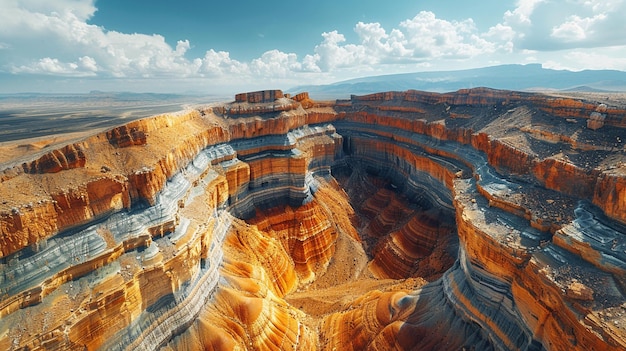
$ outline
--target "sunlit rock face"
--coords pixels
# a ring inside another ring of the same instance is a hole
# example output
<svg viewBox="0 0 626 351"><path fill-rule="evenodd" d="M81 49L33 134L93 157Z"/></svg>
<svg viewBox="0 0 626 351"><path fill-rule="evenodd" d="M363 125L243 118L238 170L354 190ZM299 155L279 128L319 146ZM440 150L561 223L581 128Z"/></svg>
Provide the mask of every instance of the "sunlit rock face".
<svg viewBox="0 0 626 351"><path fill-rule="evenodd" d="M626 109L616 104L480 88L444 94L413 91L381 93L330 102L315 102L305 92L291 97L276 90L237 94L235 101L136 121L6 167L0 175L0 349L181 350L390 350L624 350L626 344L626 151L624 144Z"/></svg>

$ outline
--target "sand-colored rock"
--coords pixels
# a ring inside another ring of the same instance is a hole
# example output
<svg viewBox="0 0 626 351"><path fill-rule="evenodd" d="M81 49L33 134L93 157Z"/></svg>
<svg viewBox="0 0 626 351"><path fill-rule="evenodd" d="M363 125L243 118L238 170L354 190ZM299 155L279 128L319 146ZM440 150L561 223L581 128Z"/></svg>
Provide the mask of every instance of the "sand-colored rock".
<svg viewBox="0 0 626 351"><path fill-rule="evenodd" d="M38 159L29 163L24 163L22 166L25 173L56 173L63 170L84 167L85 163L85 159L84 146L80 144L71 144L45 154Z"/></svg>
<svg viewBox="0 0 626 351"><path fill-rule="evenodd" d="M426 261L429 256L433 254L437 245L448 245L447 236L451 234L451 228L441 228L438 219L432 217L428 214L419 214L413 216L400 230L392 232L385 239L378 242L370 268L376 276L381 277L399 279L416 275L429 277L435 274L441 273L453 263L451 256L448 262L436 262L440 260Z"/></svg>
<svg viewBox="0 0 626 351"><path fill-rule="evenodd" d="M264 90L260 91L242 93L235 95L235 102L261 103L272 102L278 99L283 98L283 92L280 90Z"/></svg>
<svg viewBox="0 0 626 351"><path fill-rule="evenodd" d="M626 348L626 317L623 312L626 265L626 180L624 149L620 140L626 120L624 108L588 100L478 88L443 94L414 91L378 93L333 103L312 101L306 92L289 97L278 90L239 94L233 102L140 120L49 150L38 149L23 161L8 163L0 176L0 349L206 349L210 350L459 349L620 350ZM600 114L604 118L600 131L593 130ZM590 127L570 121L587 120Z"/></svg>
<svg viewBox="0 0 626 351"><path fill-rule="evenodd" d="M572 282L567 288L566 295L570 298L581 300L592 301L593 299L593 291L594 290L579 282Z"/></svg>
<svg viewBox="0 0 626 351"><path fill-rule="evenodd" d="M269 232L271 236L280 240L284 249L292 259L294 268L301 282L306 283L314 280L316 273L323 271L331 260L335 251L335 242L338 234L332 223L326 216L320 205L313 201L294 210L288 206L284 208L275 208L268 213L259 212L251 222L264 232Z"/></svg>
<svg viewBox="0 0 626 351"><path fill-rule="evenodd" d="M606 117L605 115L597 112L592 112L588 120L587 121L587 128L594 130L601 129L604 125Z"/></svg>
<svg viewBox="0 0 626 351"><path fill-rule="evenodd" d="M118 147L122 148L131 146L136 145L142 145L146 144L147 140L145 133L141 130L136 127L129 127L125 125L113 129L107 132L107 137L110 143Z"/></svg>

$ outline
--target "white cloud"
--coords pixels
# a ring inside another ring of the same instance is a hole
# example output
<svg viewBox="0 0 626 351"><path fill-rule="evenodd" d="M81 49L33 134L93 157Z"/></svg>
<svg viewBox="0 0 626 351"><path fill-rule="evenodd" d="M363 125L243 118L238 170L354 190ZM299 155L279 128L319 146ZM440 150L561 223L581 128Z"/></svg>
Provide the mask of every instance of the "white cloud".
<svg viewBox="0 0 626 351"><path fill-rule="evenodd" d="M87 56L84 56L79 58L79 66L83 69L87 71L97 72L98 70L97 64L95 60L91 57Z"/></svg>
<svg viewBox="0 0 626 351"><path fill-rule="evenodd" d="M511 53L514 51L515 47L514 41L517 35L513 28L507 25L499 23L497 25L490 28L487 33L483 34L483 38L489 39L493 41L498 51L498 49L507 53Z"/></svg>
<svg viewBox="0 0 626 351"><path fill-rule="evenodd" d="M195 63L201 63L200 72L209 76L216 77L228 74L245 74L249 71L247 65L231 58L229 53L224 51L219 51L217 52L212 49L205 53L204 58Z"/></svg>
<svg viewBox="0 0 626 351"><path fill-rule="evenodd" d="M176 47L175 52L174 51L175 56L182 57L190 47L190 44L188 40L183 40L185 41L179 40L177 43Z"/></svg>
<svg viewBox="0 0 626 351"><path fill-rule="evenodd" d="M577 0L576 3L581 4L589 9L595 13L609 12L618 10L623 4L623 0Z"/></svg>
<svg viewBox="0 0 626 351"><path fill-rule="evenodd" d="M0 67L12 67L11 71L47 74L59 73L66 74L73 74L82 68L92 72L100 71L104 74L117 77L132 76L149 76L165 74L188 74L187 63L182 57L189 46L187 41L179 42L175 51L166 43L163 37L158 35L126 34L113 31L106 31L100 27L85 22L95 11L92 1L64 0L49 5L49 2L30 0L23 3L11 2L5 5L0 15L0 20L3 24L0 28L0 40L11 42L11 57L22 62L8 62L0 59ZM90 57L79 62L83 65L77 68L76 57ZM97 60L99 67L93 66Z"/></svg>
<svg viewBox="0 0 626 351"><path fill-rule="evenodd" d="M298 60L296 54L290 53L285 53L278 50L272 50L266 52L259 58L252 60L250 66L250 70L253 75L264 77L273 77L284 78L289 76L293 72L297 72L302 71L302 65Z"/></svg>
<svg viewBox="0 0 626 351"><path fill-rule="evenodd" d="M505 24L513 26L524 25L526 26L531 25L531 16L535 10L537 6L545 0L518 0L516 5L517 7L512 11L506 11L504 15Z"/></svg>
<svg viewBox="0 0 626 351"><path fill-rule="evenodd" d="M34 12L43 14L56 12L58 13L67 12L71 12L78 18L82 20L86 20L92 17L96 10L95 4L95 0L57 0L53 1L43 0L2 0L7 8L19 8L29 12Z"/></svg>
<svg viewBox="0 0 626 351"><path fill-rule="evenodd" d="M183 37L173 46L161 35L131 34L108 30L88 22L96 11L95 0L0 0L0 73L57 75L67 77L122 77L130 79L206 78L221 82L239 80L247 82L279 80L297 82L299 78L314 81L365 73L390 73L423 69L444 69L486 65L500 62L517 63L538 60L557 67L559 60L545 52L556 52L563 57L562 66L626 69L624 48L626 44L626 22L621 18L626 11L626 0L565 0L557 2L542 0L518 0L514 8L504 13L501 22L482 32L472 18L456 21L439 18L432 12L424 11L399 23L395 28L385 28L377 22L355 24L356 41L349 42L345 35L336 30L321 33L321 40L309 53L302 56L269 48L260 57L247 61L236 60L229 52L208 48L200 57L190 57L192 43Z"/></svg>
<svg viewBox="0 0 626 351"><path fill-rule="evenodd" d="M47 1L30 0L19 2L11 0L0 10L0 42L4 43L1 48L12 49L12 60L0 57L0 71L7 71L18 74L41 74L71 76L97 75L102 77L135 78L178 77L220 77L226 75L249 75L253 73L264 77L274 74L286 76L290 70L298 71L302 70L302 64L298 62L295 54L287 54L272 50L250 63L241 62L231 58L228 52L209 49L203 57L189 59L185 57L191 46L190 40L179 40L173 49L161 35L129 34L113 31L108 31L101 27L85 22L93 15L95 8L91 0L61 0L52 4ZM306 70L314 70L309 59Z"/></svg>
<svg viewBox="0 0 626 351"><path fill-rule="evenodd" d="M572 50L562 54L558 53L543 60L544 62L543 66L547 68L560 69L565 69L577 71L588 69L603 69L626 70L626 47L594 48Z"/></svg>
<svg viewBox="0 0 626 351"><path fill-rule="evenodd" d="M407 41L403 32L397 29L393 29L389 36L379 23L366 23L360 22L356 25L355 30L367 55L370 60L369 64L376 63L383 63L395 61L402 61L412 56L412 50L407 48Z"/></svg>
<svg viewBox="0 0 626 351"><path fill-rule="evenodd" d="M346 40L344 35L339 33L336 31L326 32L322 33L323 41L315 47L315 57L319 68L323 71L331 71L338 68L354 66L362 64L366 57L364 46L351 44L343 44Z"/></svg>
<svg viewBox="0 0 626 351"><path fill-rule="evenodd" d="M63 76L85 77L90 76L95 76L96 69L94 60L86 56L79 58L78 62L62 62L55 58L46 57L27 65L15 66L10 70L14 73L20 73L41 74Z"/></svg>
<svg viewBox="0 0 626 351"><path fill-rule="evenodd" d="M316 54L314 55L306 55L302 61L302 65L303 71L308 72L317 72L317 73L321 72L321 70L317 63L319 60L320 56Z"/></svg>
<svg viewBox="0 0 626 351"><path fill-rule="evenodd" d="M568 42L585 40L587 38L587 34L596 21L607 17L604 15L599 15L592 18L583 18L576 15L572 16L566 21L557 26L553 27L551 35L552 37Z"/></svg>
<svg viewBox="0 0 626 351"><path fill-rule="evenodd" d="M323 40L315 49L315 55L307 57L309 63L315 63L321 71L330 71L344 69L368 69L376 65L409 64L417 65L433 59L444 60L464 60L481 55L492 53L497 49L496 44L482 37L472 20L468 19L460 22L438 19L433 12L421 12L414 17L400 23L398 28L393 28L389 33L378 23L357 23L354 29L360 41L355 44L347 43L344 35L335 31L322 33Z"/></svg>
<svg viewBox="0 0 626 351"><path fill-rule="evenodd" d="M436 18L435 14L431 12L421 12L412 19L403 21L399 26L404 30L404 34L408 41L407 45L407 49L411 50L414 58L422 58L437 59L441 58L448 59L467 59L478 55L491 53L494 49L493 43L481 38L472 19L468 19L460 22L454 21L448 21Z"/></svg>
<svg viewBox="0 0 626 351"><path fill-rule="evenodd" d="M626 37L622 34L626 32L626 23L623 19L623 15L626 11L626 0L566 0L562 1L528 0L517 1L517 7L513 10L506 12L503 18L503 22L491 28L488 34L493 35L505 29L514 35L506 39L515 50L532 49L543 51L570 49L590 47L605 47L626 44Z"/></svg>

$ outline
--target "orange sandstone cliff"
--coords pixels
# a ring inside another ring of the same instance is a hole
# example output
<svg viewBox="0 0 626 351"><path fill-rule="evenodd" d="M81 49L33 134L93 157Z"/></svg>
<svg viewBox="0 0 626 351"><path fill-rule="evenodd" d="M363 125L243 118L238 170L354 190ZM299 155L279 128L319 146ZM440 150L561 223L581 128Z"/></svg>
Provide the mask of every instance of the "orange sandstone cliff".
<svg viewBox="0 0 626 351"><path fill-rule="evenodd" d="M5 163L0 177L0 349L69 350L235 350L392 350L626 350L626 143L626 107L615 102L477 88L444 94L417 91L377 93L329 103L313 101L306 92L291 96L277 89L238 94L234 101L135 121L17 162Z"/></svg>

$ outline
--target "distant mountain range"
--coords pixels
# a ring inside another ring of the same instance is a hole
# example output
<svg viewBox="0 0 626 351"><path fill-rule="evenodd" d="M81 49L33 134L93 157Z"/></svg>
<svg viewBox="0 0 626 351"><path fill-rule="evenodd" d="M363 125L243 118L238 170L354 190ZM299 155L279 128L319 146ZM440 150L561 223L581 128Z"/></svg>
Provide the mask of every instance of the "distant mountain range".
<svg viewBox="0 0 626 351"><path fill-rule="evenodd" d="M410 89L441 92L455 91L463 88L484 87L499 89L523 91L546 90L607 92L612 91L626 91L626 72L613 70L594 70L574 71L545 69L539 64L518 65L512 64L473 69L452 71L422 72L366 77L348 80L326 85L311 85L294 87L288 91L295 93L307 90L313 98L349 97L350 94L365 94L383 91L401 91Z"/></svg>

